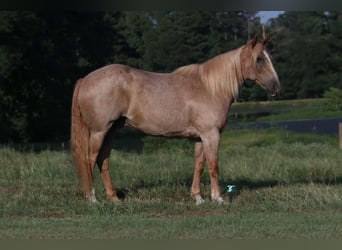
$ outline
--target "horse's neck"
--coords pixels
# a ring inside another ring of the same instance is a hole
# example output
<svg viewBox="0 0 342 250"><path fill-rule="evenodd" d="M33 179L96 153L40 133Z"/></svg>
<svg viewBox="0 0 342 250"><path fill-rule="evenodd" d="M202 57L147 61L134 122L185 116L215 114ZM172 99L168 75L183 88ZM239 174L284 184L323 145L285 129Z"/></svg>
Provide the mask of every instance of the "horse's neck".
<svg viewBox="0 0 342 250"><path fill-rule="evenodd" d="M244 79L242 74L240 58L241 48L234 50L217 56L200 65L200 70L201 78L204 84L207 88L209 92L216 96L223 96L226 98L237 98L239 90L242 85Z"/></svg>

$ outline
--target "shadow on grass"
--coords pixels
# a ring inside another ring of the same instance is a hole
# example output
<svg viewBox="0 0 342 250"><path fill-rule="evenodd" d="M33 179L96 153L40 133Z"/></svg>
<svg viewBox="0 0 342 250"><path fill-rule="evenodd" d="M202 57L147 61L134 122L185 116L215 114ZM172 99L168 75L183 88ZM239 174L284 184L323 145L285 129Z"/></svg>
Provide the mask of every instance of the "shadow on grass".
<svg viewBox="0 0 342 250"><path fill-rule="evenodd" d="M319 184L331 186L335 185L339 185L342 184L342 177L339 176L334 178L312 179L306 179L304 178L291 181L287 181L285 182L277 180L255 180L257 181L243 179L239 180L229 181L223 181L224 185L220 184L221 188L227 188L227 185L233 185L239 190L254 190L264 188L270 188L281 185L286 186L301 184Z"/></svg>
<svg viewBox="0 0 342 250"><path fill-rule="evenodd" d="M138 131L129 129L119 129L116 134L114 138L113 145L113 149L120 151L127 152L138 153L142 153L144 146L144 139L146 135ZM0 144L0 148L10 148L16 151L24 153L39 153L43 151L70 152L70 141L66 142L46 143L14 143Z"/></svg>
<svg viewBox="0 0 342 250"><path fill-rule="evenodd" d="M112 148L112 149L120 151L133 153L137 153L139 154L143 152L144 144L144 139L146 135L138 131L133 130L129 129L120 129L116 134L113 141Z"/></svg>
<svg viewBox="0 0 342 250"><path fill-rule="evenodd" d="M115 134L112 144L112 149L123 152L140 154L144 152L154 152L160 149L164 149L182 147L186 147L183 145L189 142L187 141L194 141L197 139L181 139L177 137L173 138L168 138L160 136L151 136L137 130L129 128L125 128L119 127ZM0 148L10 148L22 153L40 153L44 151L70 152L70 141L65 142L47 143L14 143L0 144ZM193 148L191 145L191 149Z"/></svg>
<svg viewBox="0 0 342 250"><path fill-rule="evenodd" d="M330 178L309 180L301 179L293 181L286 182L282 182L277 180L257 180L257 181L241 179L242 180L226 181L221 181L220 185L220 189L222 194L227 193L231 200L232 199L238 196L242 190L254 190L266 188L272 188L280 185L284 186L288 186L300 184L318 184L330 186L342 184L342 176L340 177L336 177L333 179ZM151 189L157 187L172 187L176 185L188 187L190 192L192 181L192 176L176 182L167 182L159 180L156 180L152 182L146 182L142 180L137 184L130 188L125 188L117 189L117 193L119 198L123 200L128 196L132 195L133 197L136 192L137 194L139 189ZM228 192L227 185L234 185L232 192ZM206 180L202 183L209 188L211 183L207 180Z"/></svg>

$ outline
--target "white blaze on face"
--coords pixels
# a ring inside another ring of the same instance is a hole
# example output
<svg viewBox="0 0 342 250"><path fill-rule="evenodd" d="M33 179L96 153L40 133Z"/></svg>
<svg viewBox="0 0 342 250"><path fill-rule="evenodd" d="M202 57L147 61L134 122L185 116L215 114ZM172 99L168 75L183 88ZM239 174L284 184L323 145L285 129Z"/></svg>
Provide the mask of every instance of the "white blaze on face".
<svg viewBox="0 0 342 250"><path fill-rule="evenodd" d="M270 66L272 72L277 81L279 82L278 76L274 68L270 58L267 52L264 50L263 53Z"/></svg>

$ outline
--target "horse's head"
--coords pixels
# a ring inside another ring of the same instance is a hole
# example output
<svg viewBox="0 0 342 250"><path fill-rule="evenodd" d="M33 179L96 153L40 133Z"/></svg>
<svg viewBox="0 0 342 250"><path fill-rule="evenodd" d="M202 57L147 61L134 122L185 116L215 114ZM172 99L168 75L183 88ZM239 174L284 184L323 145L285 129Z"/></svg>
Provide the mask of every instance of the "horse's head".
<svg viewBox="0 0 342 250"><path fill-rule="evenodd" d="M271 61L270 57L265 49L265 45L268 39L265 37L261 43L258 42L257 34L252 40L248 42L246 46L243 47L241 54L242 72L245 79L250 79L255 81L263 88L272 96L275 96L280 90L280 83L276 72Z"/></svg>

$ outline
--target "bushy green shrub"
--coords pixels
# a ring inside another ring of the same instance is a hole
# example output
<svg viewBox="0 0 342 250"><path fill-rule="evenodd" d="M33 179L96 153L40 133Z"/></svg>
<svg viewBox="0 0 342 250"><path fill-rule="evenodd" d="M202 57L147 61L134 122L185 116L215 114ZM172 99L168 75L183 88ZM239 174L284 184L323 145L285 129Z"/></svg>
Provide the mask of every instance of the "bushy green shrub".
<svg viewBox="0 0 342 250"><path fill-rule="evenodd" d="M326 102L329 110L336 110L341 111L342 109L342 90L334 87L330 87L324 94L324 98L328 99L327 100Z"/></svg>

